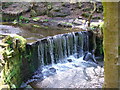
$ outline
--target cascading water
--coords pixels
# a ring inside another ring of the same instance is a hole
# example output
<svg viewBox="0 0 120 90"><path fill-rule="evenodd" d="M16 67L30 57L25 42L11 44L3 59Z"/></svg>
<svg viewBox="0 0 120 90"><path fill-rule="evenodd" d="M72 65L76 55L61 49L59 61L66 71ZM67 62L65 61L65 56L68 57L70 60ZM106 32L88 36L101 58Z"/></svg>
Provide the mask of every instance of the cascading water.
<svg viewBox="0 0 120 90"><path fill-rule="evenodd" d="M34 40L31 41L34 43L31 43L29 41L26 47L26 51L25 56L23 53L22 59L23 65L22 72L24 79L25 84L30 84L30 83L35 81L39 82L43 81L48 78L49 78L49 76L53 75L53 78L59 77L58 78L58 81L57 80L53 81L55 84L51 87L57 87L57 89L60 85L59 79L63 79L62 82L68 81L67 82L67 83L71 82L77 83L83 83L80 81L84 81L84 78L86 74L93 71L91 71L91 68L95 68L100 69L102 65L98 68L98 64L97 64L93 62L84 61L83 58L83 54L84 56L86 51L90 52L94 49L94 45L95 43L93 41L94 37L93 36L94 33L90 33L90 31L86 31L78 32L67 33L67 31L65 31L63 32L67 34L62 34L56 35L56 33L52 34L47 34L45 30L42 30L45 32L44 35L41 36L41 34L37 32L35 34L28 32L28 31L17 28L14 28L10 26L3 26L2 24L1 29L1 34L11 33L15 33L21 35L27 39L28 41L27 37L33 37L37 35L37 37L40 37L39 39L37 38ZM76 82L73 81L66 78L64 79L63 77L68 75L70 78L70 76L74 76L74 70L76 73L76 69L78 69L79 67L78 75L75 74L75 76L82 76L77 78ZM97 48L96 51L98 52L96 56L99 54L99 46L95 47ZM86 72L85 74L85 69L88 69L87 73ZM41 30L37 30L35 31L40 31L41 33ZM72 72L69 72L69 70L72 70ZM92 72L91 75L92 76L94 76ZM96 81L98 79L92 79ZM51 37L47 37L45 36L50 36L51 35ZM67 89L69 86L66 85ZM38 40L35 42L32 41ZM58 86L56 86L54 85L56 84ZM96 41L97 45L98 45L99 41L98 44ZM96 78L96 75L95 77L92 78ZM51 29L50 33L52 31ZM89 80L89 79L90 78L86 79ZM42 38L45 37L47 38ZM78 80L79 78L79 82ZM57 82L58 82L57 84L56 83Z"/></svg>
<svg viewBox="0 0 120 90"><path fill-rule="evenodd" d="M88 44L87 43L88 36L85 36L88 34L85 33L87 32L71 32L73 33L64 34L56 35L52 37L48 37L39 41L38 48L37 53L38 51L38 59L41 63L43 67L45 65L54 64L59 62L63 62L66 60L63 60L71 55L75 54L79 54L76 56L78 57L82 56L84 51L82 50L86 50L83 48L88 48L88 45L84 45L86 44L84 43ZM86 34L86 35L83 35L85 34Z"/></svg>
<svg viewBox="0 0 120 90"><path fill-rule="evenodd" d="M64 71L71 68L80 67L78 66L85 68L83 67L89 66L87 67L96 66L94 67L98 66L94 63L85 63L87 62L83 60L83 56L86 51L89 51L89 38L93 38L91 37L89 37L89 32L85 31L80 31L82 32L75 32L63 34L56 35L51 37L48 37L41 39L35 43L31 44L31 48L28 49L34 48L36 47L35 51L37 55L36 54L38 60L36 61L40 64L37 66L39 66L38 70L35 73L35 75L33 75L31 80L28 80L27 84L37 79L38 80L42 80L47 77L56 73L56 72L59 73L62 71ZM87 66L84 66L85 65Z"/></svg>

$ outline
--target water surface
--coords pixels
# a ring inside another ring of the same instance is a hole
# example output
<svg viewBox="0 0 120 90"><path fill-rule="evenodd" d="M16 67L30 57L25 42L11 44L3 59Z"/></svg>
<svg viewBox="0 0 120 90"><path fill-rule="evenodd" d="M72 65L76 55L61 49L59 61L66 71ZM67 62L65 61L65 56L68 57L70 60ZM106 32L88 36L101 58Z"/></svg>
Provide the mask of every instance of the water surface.
<svg viewBox="0 0 120 90"><path fill-rule="evenodd" d="M26 38L28 43L30 43L42 38L49 36L53 36L59 34L67 33L72 32L76 32L80 30L72 30L67 28L66 30L65 28L51 27L44 26L37 24L29 24L31 23L27 24L18 24L6 23L2 25L0 25L0 34L17 34L24 37L25 38Z"/></svg>
<svg viewBox="0 0 120 90"><path fill-rule="evenodd" d="M83 58L84 57L76 58L75 55L71 55L70 57L66 58L66 61L67 62L55 64L49 65L45 65L47 66L42 67L42 72L40 73L38 73L41 68L41 67L37 70L35 75L32 77L35 79L31 79L30 81L27 82L33 81L32 80L34 81L29 84L34 88L102 88L103 83L104 81L104 77L103 73L104 71L103 66L103 62L99 62L99 64L97 64L91 61L84 61ZM43 80L40 79L41 78L41 74L43 74ZM72 62L68 62L67 60L70 59L72 60ZM51 71L51 67L53 70L53 68L57 70L56 71L52 70ZM36 79L37 77L38 79Z"/></svg>

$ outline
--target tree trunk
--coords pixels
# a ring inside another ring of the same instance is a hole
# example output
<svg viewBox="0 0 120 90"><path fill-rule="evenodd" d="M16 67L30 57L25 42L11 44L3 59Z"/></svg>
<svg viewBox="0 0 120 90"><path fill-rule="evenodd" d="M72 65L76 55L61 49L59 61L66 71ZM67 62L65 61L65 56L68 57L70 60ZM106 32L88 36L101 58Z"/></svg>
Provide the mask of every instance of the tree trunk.
<svg viewBox="0 0 120 90"><path fill-rule="evenodd" d="M103 2L104 10L104 24L103 39L104 43L103 41L104 53L104 76L105 74L104 88L117 88L119 87L118 82L119 81L118 78L119 74L118 76L118 3L116 2Z"/></svg>

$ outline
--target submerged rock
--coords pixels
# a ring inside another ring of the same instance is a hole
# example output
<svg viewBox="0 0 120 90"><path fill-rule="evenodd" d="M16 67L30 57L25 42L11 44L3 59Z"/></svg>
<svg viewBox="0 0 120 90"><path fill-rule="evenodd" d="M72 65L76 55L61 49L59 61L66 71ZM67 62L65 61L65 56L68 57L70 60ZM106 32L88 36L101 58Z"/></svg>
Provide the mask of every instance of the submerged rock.
<svg viewBox="0 0 120 90"><path fill-rule="evenodd" d="M80 65L78 64L73 64L74 67L80 67Z"/></svg>
<svg viewBox="0 0 120 90"><path fill-rule="evenodd" d="M35 75L31 78L35 79L38 79L43 80L43 74L41 72L40 74Z"/></svg>
<svg viewBox="0 0 120 90"><path fill-rule="evenodd" d="M56 73L56 69L52 67L50 68L49 68L42 72L43 76L48 77L54 75Z"/></svg>
<svg viewBox="0 0 120 90"><path fill-rule="evenodd" d="M57 72L56 71L56 69L52 67L53 68L49 68L49 70L53 73Z"/></svg>

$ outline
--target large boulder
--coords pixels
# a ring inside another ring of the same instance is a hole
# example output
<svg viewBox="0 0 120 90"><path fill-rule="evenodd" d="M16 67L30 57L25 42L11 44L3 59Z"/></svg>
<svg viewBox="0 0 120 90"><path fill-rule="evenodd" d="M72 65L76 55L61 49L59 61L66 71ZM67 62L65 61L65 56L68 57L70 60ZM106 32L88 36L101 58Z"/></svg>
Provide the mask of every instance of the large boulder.
<svg viewBox="0 0 120 90"><path fill-rule="evenodd" d="M88 61L92 61L96 63L98 62L96 60L94 54L91 53L87 51L86 53L85 51L85 54L83 58L83 60Z"/></svg>
<svg viewBox="0 0 120 90"><path fill-rule="evenodd" d="M52 10L51 9L48 15L48 16L55 17L64 17L70 15L70 9L65 7L55 6L54 6Z"/></svg>

